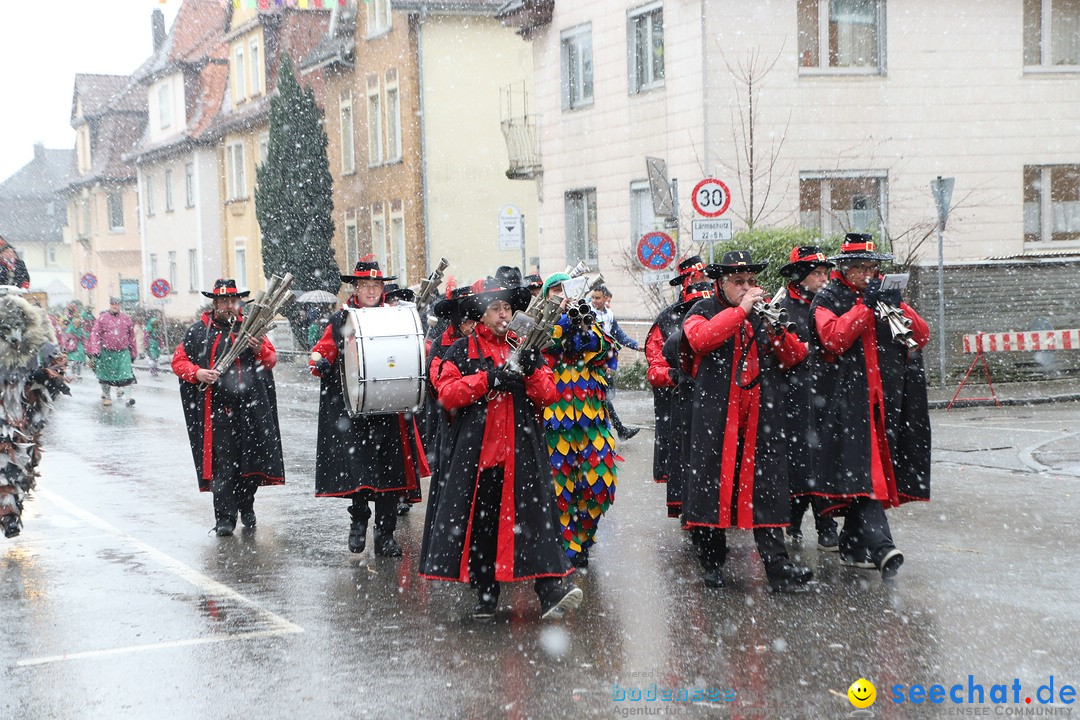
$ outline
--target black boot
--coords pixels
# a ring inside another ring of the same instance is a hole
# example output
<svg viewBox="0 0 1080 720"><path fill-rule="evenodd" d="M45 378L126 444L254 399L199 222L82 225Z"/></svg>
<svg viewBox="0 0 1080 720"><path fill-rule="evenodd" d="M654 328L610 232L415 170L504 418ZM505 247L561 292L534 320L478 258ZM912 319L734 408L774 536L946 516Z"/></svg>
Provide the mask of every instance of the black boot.
<svg viewBox="0 0 1080 720"><path fill-rule="evenodd" d="M218 515L216 518L216 522L215 531L217 536L222 537L232 536L236 525L236 515Z"/></svg>
<svg viewBox="0 0 1080 720"><path fill-rule="evenodd" d="M475 620L485 620L495 618L498 603L499 593L499 585L496 583L491 586L480 588L478 595L478 601L472 612L472 618Z"/></svg>
<svg viewBox="0 0 1080 720"><path fill-rule="evenodd" d="M766 566L766 573L770 587L773 592L790 592L803 590L813 576L813 572L808 566L788 560Z"/></svg>
<svg viewBox="0 0 1080 720"><path fill-rule="evenodd" d="M0 517L0 526L3 530L5 538L12 538L18 536L21 531L21 524L19 516L14 514L7 514Z"/></svg>
<svg viewBox="0 0 1080 720"><path fill-rule="evenodd" d="M375 549L374 551L376 556L385 557L401 557L403 553L401 548L396 541L392 533L385 533L376 529L374 536Z"/></svg>
<svg viewBox="0 0 1080 720"><path fill-rule="evenodd" d="M362 553L366 547L366 543L367 527L370 516L370 510L367 506L366 502L359 504L355 502L349 509L352 519L348 540L348 547L351 553Z"/></svg>
<svg viewBox="0 0 1080 720"><path fill-rule="evenodd" d="M245 528L253 529L256 526L257 520L253 507L254 499L253 495L244 499L239 508L240 519Z"/></svg>
<svg viewBox="0 0 1080 720"><path fill-rule="evenodd" d="M574 568L584 569L589 567L589 552L587 548L580 551L570 558L571 564Z"/></svg>

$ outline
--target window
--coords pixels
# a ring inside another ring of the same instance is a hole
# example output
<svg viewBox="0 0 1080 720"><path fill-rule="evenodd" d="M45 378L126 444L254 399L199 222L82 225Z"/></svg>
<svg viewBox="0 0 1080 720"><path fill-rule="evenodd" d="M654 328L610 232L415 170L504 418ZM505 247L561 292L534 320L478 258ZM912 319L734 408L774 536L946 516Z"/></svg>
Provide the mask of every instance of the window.
<svg viewBox="0 0 1080 720"><path fill-rule="evenodd" d="M238 238L235 242L234 254L235 260L234 275L238 288L247 288L246 242L247 241Z"/></svg>
<svg viewBox="0 0 1080 720"><path fill-rule="evenodd" d="M885 0L798 0L798 45L800 72L837 70L849 73L881 73L884 69L884 22Z"/></svg>
<svg viewBox="0 0 1080 720"><path fill-rule="evenodd" d="M57 253L55 245L46 245L46 264L51 265L55 265L57 262Z"/></svg>
<svg viewBox="0 0 1080 720"><path fill-rule="evenodd" d="M341 161L341 173L350 174L355 171L354 132L354 126L352 110L352 99L351 91L347 91L341 94L339 102L340 111Z"/></svg>
<svg viewBox="0 0 1080 720"><path fill-rule="evenodd" d="M154 191L152 179L151 175L147 175L145 179L144 188L145 213L148 218L155 214L154 203Z"/></svg>
<svg viewBox="0 0 1080 720"><path fill-rule="evenodd" d="M234 200L246 198L246 185L244 161L244 146L241 140L226 145L226 170L227 200Z"/></svg>
<svg viewBox="0 0 1080 720"><path fill-rule="evenodd" d="M124 230L124 221L123 198L121 192L117 191L108 193L107 200L109 223L110 230L115 232Z"/></svg>
<svg viewBox="0 0 1080 720"><path fill-rule="evenodd" d="M234 59L232 76L233 82L233 97L234 101L239 102L245 100L247 96L246 83L245 56L243 44L234 45L234 51L233 55Z"/></svg>
<svg viewBox="0 0 1080 720"><path fill-rule="evenodd" d="M382 135L381 120L381 113L378 78L374 77L374 85L369 77L368 84L368 124L369 166L381 165L383 158L381 140Z"/></svg>
<svg viewBox="0 0 1080 720"><path fill-rule="evenodd" d="M398 278L398 284L403 287L408 286L407 273L405 227L403 214L392 212L390 220L390 266Z"/></svg>
<svg viewBox="0 0 1080 720"><path fill-rule="evenodd" d="M1024 64L1028 67L1069 67L1074 70L1080 65L1080 0L1023 0L1023 14Z"/></svg>
<svg viewBox="0 0 1080 720"><path fill-rule="evenodd" d="M256 96L261 94L262 82L262 68L260 64L260 43L258 37L251 39L249 45L249 55L248 60L250 67L250 96Z"/></svg>
<svg viewBox="0 0 1080 720"><path fill-rule="evenodd" d="M258 140L258 164L261 165L266 162L268 156L269 132L264 132L259 135Z"/></svg>
<svg viewBox="0 0 1080 720"><path fill-rule="evenodd" d="M565 196L566 244L567 263L573 265L583 260L592 270L598 268L598 233L595 189L584 189L567 192Z"/></svg>
<svg viewBox="0 0 1080 720"><path fill-rule="evenodd" d="M81 221L82 233L85 238L90 235L90 202L88 194L85 191L81 199Z"/></svg>
<svg viewBox="0 0 1080 720"><path fill-rule="evenodd" d="M350 211L345 213L345 220L344 224L345 232L345 263L346 267L351 266L360 255L359 248L358 228L355 213Z"/></svg>
<svg viewBox="0 0 1080 720"><path fill-rule="evenodd" d="M196 249L188 249L189 271L189 292L198 292L200 287L199 276L199 269L197 253Z"/></svg>
<svg viewBox="0 0 1080 720"><path fill-rule="evenodd" d="M402 159L400 104L399 87L395 84L390 87L389 83L386 89L387 159L391 161L396 161Z"/></svg>
<svg viewBox="0 0 1080 720"><path fill-rule="evenodd" d="M371 222L371 233L372 251L378 261L381 268L389 268L386 242L386 228L385 217L382 205L378 204L372 209Z"/></svg>
<svg viewBox="0 0 1080 720"><path fill-rule="evenodd" d="M635 243L646 234L652 231L663 229L663 220L654 215L652 198L648 181L634 181L630 187L631 242Z"/></svg>
<svg viewBox="0 0 1080 720"><path fill-rule="evenodd" d="M630 12L628 16L628 72L630 93L634 94L663 86L665 77L664 58L663 13L661 3L654 3Z"/></svg>
<svg viewBox="0 0 1080 720"><path fill-rule="evenodd" d="M169 269L168 280L172 287L176 287L177 273L177 255L176 251L169 251L168 254Z"/></svg>
<svg viewBox="0 0 1080 720"><path fill-rule="evenodd" d="M566 110L587 106L593 104L593 64L591 30L591 25L585 25L563 32L561 42L561 78L562 108Z"/></svg>
<svg viewBox="0 0 1080 720"><path fill-rule="evenodd" d="M391 13L390 0L368 0L366 3L367 31L367 36L372 36L389 30L391 26Z"/></svg>
<svg viewBox="0 0 1080 720"><path fill-rule="evenodd" d="M187 163L185 166L185 181L186 207L191 208L195 207L195 192L194 171L194 167L193 163Z"/></svg>
<svg viewBox="0 0 1080 720"><path fill-rule="evenodd" d="M158 87L159 128L163 130L170 127L172 118L170 85L167 83Z"/></svg>
<svg viewBox="0 0 1080 720"><path fill-rule="evenodd" d="M165 208L166 212L171 212L174 210L173 199L172 169L167 169L164 174L165 180Z"/></svg>
<svg viewBox="0 0 1080 720"><path fill-rule="evenodd" d="M861 232L876 234L883 231L885 225L886 191L886 176L884 172L864 173L805 173L800 175L800 221L802 226L820 230L823 235L851 232Z"/></svg>
<svg viewBox="0 0 1080 720"><path fill-rule="evenodd" d="M157 279L158 275L157 254L152 253L149 257L149 271L150 277L152 281Z"/></svg>
<svg viewBox="0 0 1080 720"><path fill-rule="evenodd" d="M1024 166L1024 242L1063 242L1080 240L1080 165L1052 165L1048 166Z"/></svg>

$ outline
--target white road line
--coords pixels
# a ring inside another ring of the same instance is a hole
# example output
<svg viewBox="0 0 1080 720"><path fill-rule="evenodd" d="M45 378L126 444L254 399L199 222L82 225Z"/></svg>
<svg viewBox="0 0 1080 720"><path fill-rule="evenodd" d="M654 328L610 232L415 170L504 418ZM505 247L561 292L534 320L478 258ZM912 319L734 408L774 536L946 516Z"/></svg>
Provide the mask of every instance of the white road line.
<svg viewBox="0 0 1080 720"><path fill-rule="evenodd" d="M1052 438L1046 439L1024 448L1018 454L1018 459L1026 466L1039 473L1051 473L1061 475L1077 476L1076 474L1068 471L1059 470L1041 463L1034 458L1034 453L1042 447L1050 443L1062 440L1067 438L1080 436L1080 432L1060 434Z"/></svg>
<svg viewBox="0 0 1080 720"><path fill-rule="evenodd" d="M967 430L993 430L1013 432L1030 432L1041 433L1054 432L1054 430L1048 429L1015 427L1009 426L972 424L948 423L934 423L932 427L944 427ZM1050 424L1061 425L1059 421Z"/></svg>
<svg viewBox="0 0 1080 720"><path fill-rule="evenodd" d="M28 659L17 661L16 666L29 666L74 659L105 656L131 652L255 638L261 638L303 632L303 628L260 606L256 602L146 543L125 533L118 528L49 490L39 489L34 492L39 497L49 501L84 522L133 547L181 578L207 593L228 598L250 607L268 619L271 628L266 630L232 634L224 637L198 638L176 641Z"/></svg>

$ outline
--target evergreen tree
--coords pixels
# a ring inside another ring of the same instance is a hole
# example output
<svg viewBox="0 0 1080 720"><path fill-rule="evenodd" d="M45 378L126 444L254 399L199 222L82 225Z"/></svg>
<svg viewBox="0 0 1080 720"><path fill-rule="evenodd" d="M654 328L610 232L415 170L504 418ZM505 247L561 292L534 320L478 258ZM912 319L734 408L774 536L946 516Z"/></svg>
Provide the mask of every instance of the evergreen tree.
<svg viewBox="0 0 1080 720"><path fill-rule="evenodd" d="M303 291L321 289L336 294L340 286L340 275L331 244L334 228L333 219L332 184L327 153L328 140L323 125L323 113L316 103L312 89L299 86L290 56L284 55L280 66L277 96L271 99L268 150L265 162L256 169L256 214L262 233L262 259L264 276L292 272L295 278L293 287Z"/></svg>

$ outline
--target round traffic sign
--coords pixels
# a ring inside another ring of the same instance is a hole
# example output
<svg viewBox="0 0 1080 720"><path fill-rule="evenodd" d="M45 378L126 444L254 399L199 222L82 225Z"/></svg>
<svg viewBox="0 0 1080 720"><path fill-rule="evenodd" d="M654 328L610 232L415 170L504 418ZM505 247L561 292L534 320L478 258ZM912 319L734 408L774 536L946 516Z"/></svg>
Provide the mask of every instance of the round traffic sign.
<svg viewBox="0 0 1080 720"><path fill-rule="evenodd" d="M95 274L91 272L85 272L80 279L80 284L84 289L91 290L95 288L97 284L97 279Z"/></svg>
<svg viewBox="0 0 1080 720"><path fill-rule="evenodd" d="M165 278L157 278L152 283L150 289L153 296L160 299L166 297L171 291L171 285Z"/></svg>
<svg viewBox="0 0 1080 720"><path fill-rule="evenodd" d="M674 260L676 253L676 242L664 232L654 231L643 236L638 242L636 252L638 260L646 267L653 270L661 270L669 266Z"/></svg>
<svg viewBox="0 0 1080 720"><path fill-rule="evenodd" d="M726 212L729 207L731 199L729 188L721 181L714 178L705 178L694 187L691 198L693 206L698 213L706 217L717 217Z"/></svg>

